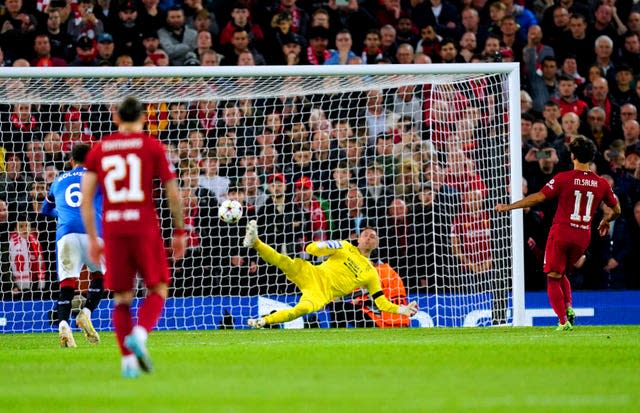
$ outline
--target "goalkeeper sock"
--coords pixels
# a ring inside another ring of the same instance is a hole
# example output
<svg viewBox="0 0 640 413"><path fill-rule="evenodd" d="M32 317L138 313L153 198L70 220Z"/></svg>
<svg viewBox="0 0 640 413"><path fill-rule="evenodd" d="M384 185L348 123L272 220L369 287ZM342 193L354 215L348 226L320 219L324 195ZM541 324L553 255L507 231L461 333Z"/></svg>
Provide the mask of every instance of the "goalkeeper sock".
<svg viewBox="0 0 640 413"><path fill-rule="evenodd" d="M151 292L143 301L138 311L138 325L143 327L148 331L153 330L162 314L164 303L164 298L157 293Z"/></svg>
<svg viewBox="0 0 640 413"><path fill-rule="evenodd" d="M558 317L561 324L565 324L567 320L566 314L565 299L562 289L561 282L560 278L549 277L548 275L547 280L547 291L550 304L554 311Z"/></svg>
<svg viewBox="0 0 640 413"><path fill-rule="evenodd" d="M132 352L124 346L124 339L131 331L133 327L132 318L130 312L130 306L127 304L116 304L112 314L114 327L119 347L122 355L126 356Z"/></svg>
<svg viewBox="0 0 640 413"><path fill-rule="evenodd" d="M58 322L63 321L68 322L70 317L72 303L75 293L75 288L67 286L65 286L60 289L59 297L57 302Z"/></svg>
<svg viewBox="0 0 640 413"><path fill-rule="evenodd" d="M564 295L566 307L572 307L572 291L569 279L566 275L562 275L564 276L560 279L561 283L561 287Z"/></svg>
<svg viewBox="0 0 640 413"><path fill-rule="evenodd" d="M90 310L90 311L94 311L98 306L102 298L104 289L103 286L103 278L100 276L91 279L88 290L87 299L84 307Z"/></svg>
<svg viewBox="0 0 640 413"><path fill-rule="evenodd" d="M254 245L254 248L258 253L263 260L268 263L277 267L281 270L286 274L290 274L292 270L294 265L294 261L287 256L279 253L268 245L257 239Z"/></svg>

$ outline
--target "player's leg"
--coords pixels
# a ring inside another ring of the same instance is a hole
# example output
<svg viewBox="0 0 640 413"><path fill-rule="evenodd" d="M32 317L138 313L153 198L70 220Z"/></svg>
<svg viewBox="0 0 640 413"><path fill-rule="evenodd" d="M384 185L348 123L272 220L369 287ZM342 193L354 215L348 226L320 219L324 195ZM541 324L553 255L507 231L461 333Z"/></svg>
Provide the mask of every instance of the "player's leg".
<svg viewBox="0 0 640 413"><path fill-rule="evenodd" d="M107 271L105 279L105 286L113 291L115 304L112 315L113 324L118 345L122 356L121 365L122 376L128 378L134 378L140 375L140 369L137 358L124 344L125 337L129 335L133 327L133 322L130 309L134 296L133 290L136 271L135 264L130 254L131 248L136 244L128 241L127 237L115 237L111 239L105 239L105 247L104 252Z"/></svg>
<svg viewBox="0 0 640 413"><path fill-rule="evenodd" d="M549 237L545 251L544 266L544 271L547 275L547 292L549 301L551 306L559 320L559 324L558 329L567 330L571 329L571 324L567 322L566 307L564 293L562 289L561 280L564 273L566 271L567 259L566 249L564 243L552 232Z"/></svg>
<svg viewBox="0 0 640 413"><path fill-rule="evenodd" d="M135 251L135 258L137 267L147 288L147 296L143 299L138 311L138 324L133 327L130 334L125 339L125 345L136 355L141 368L148 373L154 368L146 345L149 333L155 327L161 316L168 293L168 285L170 280L167 260L162 239L159 234L153 237L154 241L140 240L141 244Z"/></svg>
<svg viewBox="0 0 640 413"><path fill-rule="evenodd" d="M76 345L69 322L71 311L72 303L78 284L78 280L82 264L81 257L81 246L78 239L78 234L66 234L57 241L56 249L57 255L58 276L60 289L59 296L57 304L59 337L61 347L76 347Z"/></svg>
<svg viewBox="0 0 640 413"><path fill-rule="evenodd" d="M320 291L305 290L303 293L298 303L293 308L285 310L281 310L264 317L261 317L257 319L250 319L248 323L250 327L261 328L267 325L288 322L307 314L317 311L325 306L329 302L325 299Z"/></svg>
<svg viewBox="0 0 640 413"><path fill-rule="evenodd" d="M262 242L259 238L257 232L257 223L255 220L251 220L247 225L246 230L245 237L242 244L247 248L254 248L263 260L269 264L276 266L286 274L292 273L294 268L294 260L287 256L279 253L268 245Z"/></svg>
<svg viewBox="0 0 640 413"><path fill-rule="evenodd" d="M567 320L572 326L575 325L575 312L572 303L572 288L568 276L574 268L576 263L581 259L589 244L585 245L570 245L568 249L568 263L567 268L561 279L561 286L564 294Z"/></svg>
<svg viewBox="0 0 640 413"><path fill-rule="evenodd" d="M92 323L92 313L98 306L104 294L103 277L104 270L102 265L91 263L87 256L88 242L88 237L82 233L81 240L83 248L83 261L89 272L90 281L87 293L87 299L84 306L81 310L76 318L76 325L83 330L85 336L90 343L95 344L100 343L100 338Z"/></svg>

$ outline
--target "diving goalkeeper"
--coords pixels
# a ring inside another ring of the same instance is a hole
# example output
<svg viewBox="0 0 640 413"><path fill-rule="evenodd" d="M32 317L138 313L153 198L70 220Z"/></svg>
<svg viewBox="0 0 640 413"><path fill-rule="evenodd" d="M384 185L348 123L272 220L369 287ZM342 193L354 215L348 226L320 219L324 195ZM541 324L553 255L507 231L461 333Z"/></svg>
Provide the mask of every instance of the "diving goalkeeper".
<svg viewBox="0 0 640 413"><path fill-rule="evenodd" d="M381 311L410 316L416 314L418 310L417 303L414 301L405 306L391 303L383 294L377 272L369 259L371 252L378 247L378 237L374 228L365 228L360 234L357 247L345 241L328 241L314 242L306 246L306 252L314 256L330 256L323 264L315 265L299 258L293 259L279 253L258 239L257 222L253 220L248 223L243 245L248 248L253 247L266 262L279 268L303 292L299 302L291 309L278 311L267 316L248 320L248 326L259 329L267 325L288 322L302 316L319 310L336 298L350 293L359 288L366 288L370 296Z"/></svg>

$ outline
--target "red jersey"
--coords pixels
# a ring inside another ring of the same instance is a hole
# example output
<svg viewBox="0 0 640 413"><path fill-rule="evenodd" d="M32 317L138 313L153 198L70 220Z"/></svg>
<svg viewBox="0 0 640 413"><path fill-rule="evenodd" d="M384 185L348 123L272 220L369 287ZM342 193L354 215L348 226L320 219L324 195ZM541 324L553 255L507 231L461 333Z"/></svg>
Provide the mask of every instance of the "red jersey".
<svg viewBox="0 0 640 413"><path fill-rule="evenodd" d="M117 132L104 138L91 149L86 159L86 168L96 173L104 195L103 210L104 236L123 235L142 235L155 232L159 234L159 224L154 199L154 179L158 177L163 184L176 178L173 166L168 160L162 144L154 138L142 132L128 133Z"/></svg>
<svg viewBox="0 0 640 413"><path fill-rule="evenodd" d="M564 237L578 240L590 237L592 219L600 203L604 201L607 206L614 207L618 202L608 182L603 178L590 171L571 170L559 173L540 190L549 199L558 198L558 206L553 221L553 226L562 231Z"/></svg>

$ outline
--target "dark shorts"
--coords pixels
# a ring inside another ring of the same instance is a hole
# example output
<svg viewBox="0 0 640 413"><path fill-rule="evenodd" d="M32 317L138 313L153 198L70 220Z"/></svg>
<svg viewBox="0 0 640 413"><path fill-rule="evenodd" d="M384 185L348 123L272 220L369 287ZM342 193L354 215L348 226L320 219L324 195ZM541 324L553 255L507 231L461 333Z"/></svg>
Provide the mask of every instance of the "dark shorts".
<svg viewBox="0 0 640 413"><path fill-rule="evenodd" d="M166 254L162 238L158 235L150 235L146 236L113 236L104 238L105 248L104 246L106 266L105 283L107 288L115 292L122 292L132 290L135 285L136 273L140 275L146 287L152 287L160 283L169 283L170 279Z"/></svg>

